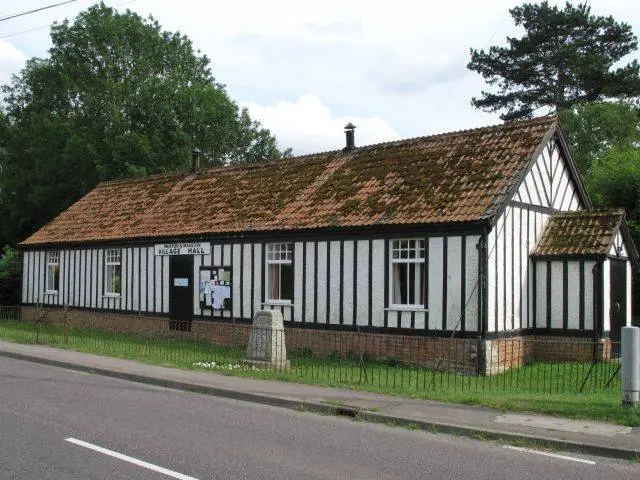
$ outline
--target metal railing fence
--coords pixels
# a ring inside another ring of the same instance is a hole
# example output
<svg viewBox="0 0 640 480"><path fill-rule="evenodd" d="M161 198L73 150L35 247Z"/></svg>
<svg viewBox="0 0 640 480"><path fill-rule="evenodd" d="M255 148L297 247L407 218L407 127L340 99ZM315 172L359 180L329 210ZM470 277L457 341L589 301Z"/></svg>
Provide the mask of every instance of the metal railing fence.
<svg viewBox="0 0 640 480"><path fill-rule="evenodd" d="M343 386L395 393L415 393L435 391L549 394L574 394L612 391L620 388L618 345L606 339L525 336L487 340L391 335L287 327L284 331L256 330L252 339L252 325L205 321L169 322L164 318L110 314L89 311L27 307L0 307L0 339L28 343L41 344L185 368ZM252 357L262 354L273 362L248 361L246 357L251 339Z"/></svg>

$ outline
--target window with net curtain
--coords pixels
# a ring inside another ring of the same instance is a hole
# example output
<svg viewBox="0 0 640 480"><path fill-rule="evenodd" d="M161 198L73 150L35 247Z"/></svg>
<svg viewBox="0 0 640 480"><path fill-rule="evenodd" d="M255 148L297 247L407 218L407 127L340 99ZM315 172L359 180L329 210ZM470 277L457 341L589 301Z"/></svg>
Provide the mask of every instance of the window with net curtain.
<svg viewBox="0 0 640 480"><path fill-rule="evenodd" d="M117 249L110 249L106 251L105 266L105 295L120 295L121 291L121 250Z"/></svg>
<svg viewBox="0 0 640 480"><path fill-rule="evenodd" d="M55 251L47 252L47 259L46 282L46 292L58 292L59 286L59 264L60 252Z"/></svg>
<svg viewBox="0 0 640 480"><path fill-rule="evenodd" d="M392 241L391 256L391 279L392 305L425 308L425 243L424 239L402 239Z"/></svg>
<svg viewBox="0 0 640 480"><path fill-rule="evenodd" d="M273 243L267 245L267 301L290 302L293 300L293 280L292 263L293 249L291 243Z"/></svg>

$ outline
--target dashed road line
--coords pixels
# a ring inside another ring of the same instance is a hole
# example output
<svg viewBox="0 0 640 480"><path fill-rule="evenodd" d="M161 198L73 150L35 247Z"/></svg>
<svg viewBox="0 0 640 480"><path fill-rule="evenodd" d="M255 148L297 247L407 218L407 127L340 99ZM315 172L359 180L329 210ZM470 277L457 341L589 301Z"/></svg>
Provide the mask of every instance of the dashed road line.
<svg viewBox="0 0 640 480"><path fill-rule="evenodd" d="M80 440L71 437L64 440L66 441L109 456L128 462L137 466L161 473L170 477L182 480L198 480L196 478L155 465L105 448Z"/></svg>
<svg viewBox="0 0 640 480"><path fill-rule="evenodd" d="M512 446L508 445L504 445L505 448L513 450L535 454L556 458L564 460L572 461L591 465L595 465L596 463L595 461L587 460L568 456L556 454L548 452L520 447Z"/></svg>

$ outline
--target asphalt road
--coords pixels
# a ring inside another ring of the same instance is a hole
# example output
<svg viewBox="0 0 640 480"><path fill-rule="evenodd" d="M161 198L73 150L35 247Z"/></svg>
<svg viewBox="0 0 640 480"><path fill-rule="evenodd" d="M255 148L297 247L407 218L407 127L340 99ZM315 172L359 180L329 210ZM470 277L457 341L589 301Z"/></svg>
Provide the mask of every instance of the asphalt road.
<svg viewBox="0 0 640 480"><path fill-rule="evenodd" d="M622 461L565 454L581 462L512 449L493 443L353 421L345 418L330 417L155 387L0 357L0 479L199 479L398 479L499 479L631 479L640 478L640 465Z"/></svg>

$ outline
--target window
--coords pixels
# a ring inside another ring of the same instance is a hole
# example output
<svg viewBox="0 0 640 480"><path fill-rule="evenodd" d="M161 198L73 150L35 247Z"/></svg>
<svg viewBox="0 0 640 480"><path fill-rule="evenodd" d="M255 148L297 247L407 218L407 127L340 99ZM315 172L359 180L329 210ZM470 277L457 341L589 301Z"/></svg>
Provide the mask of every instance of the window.
<svg viewBox="0 0 640 480"><path fill-rule="evenodd" d="M392 305L412 306L424 308L425 300L425 291L424 287L425 275L425 241L421 239L392 240L391 265L391 281Z"/></svg>
<svg viewBox="0 0 640 480"><path fill-rule="evenodd" d="M290 243L274 243L267 245L267 300L276 301L290 301L293 299L292 244Z"/></svg>
<svg viewBox="0 0 640 480"><path fill-rule="evenodd" d="M106 251L105 272L105 295L120 295L121 291L121 250L117 249L109 249Z"/></svg>
<svg viewBox="0 0 640 480"><path fill-rule="evenodd" d="M47 258L46 281L46 291L52 293L57 293L59 288L59 264L60 252L47 252Z"/></svg>

